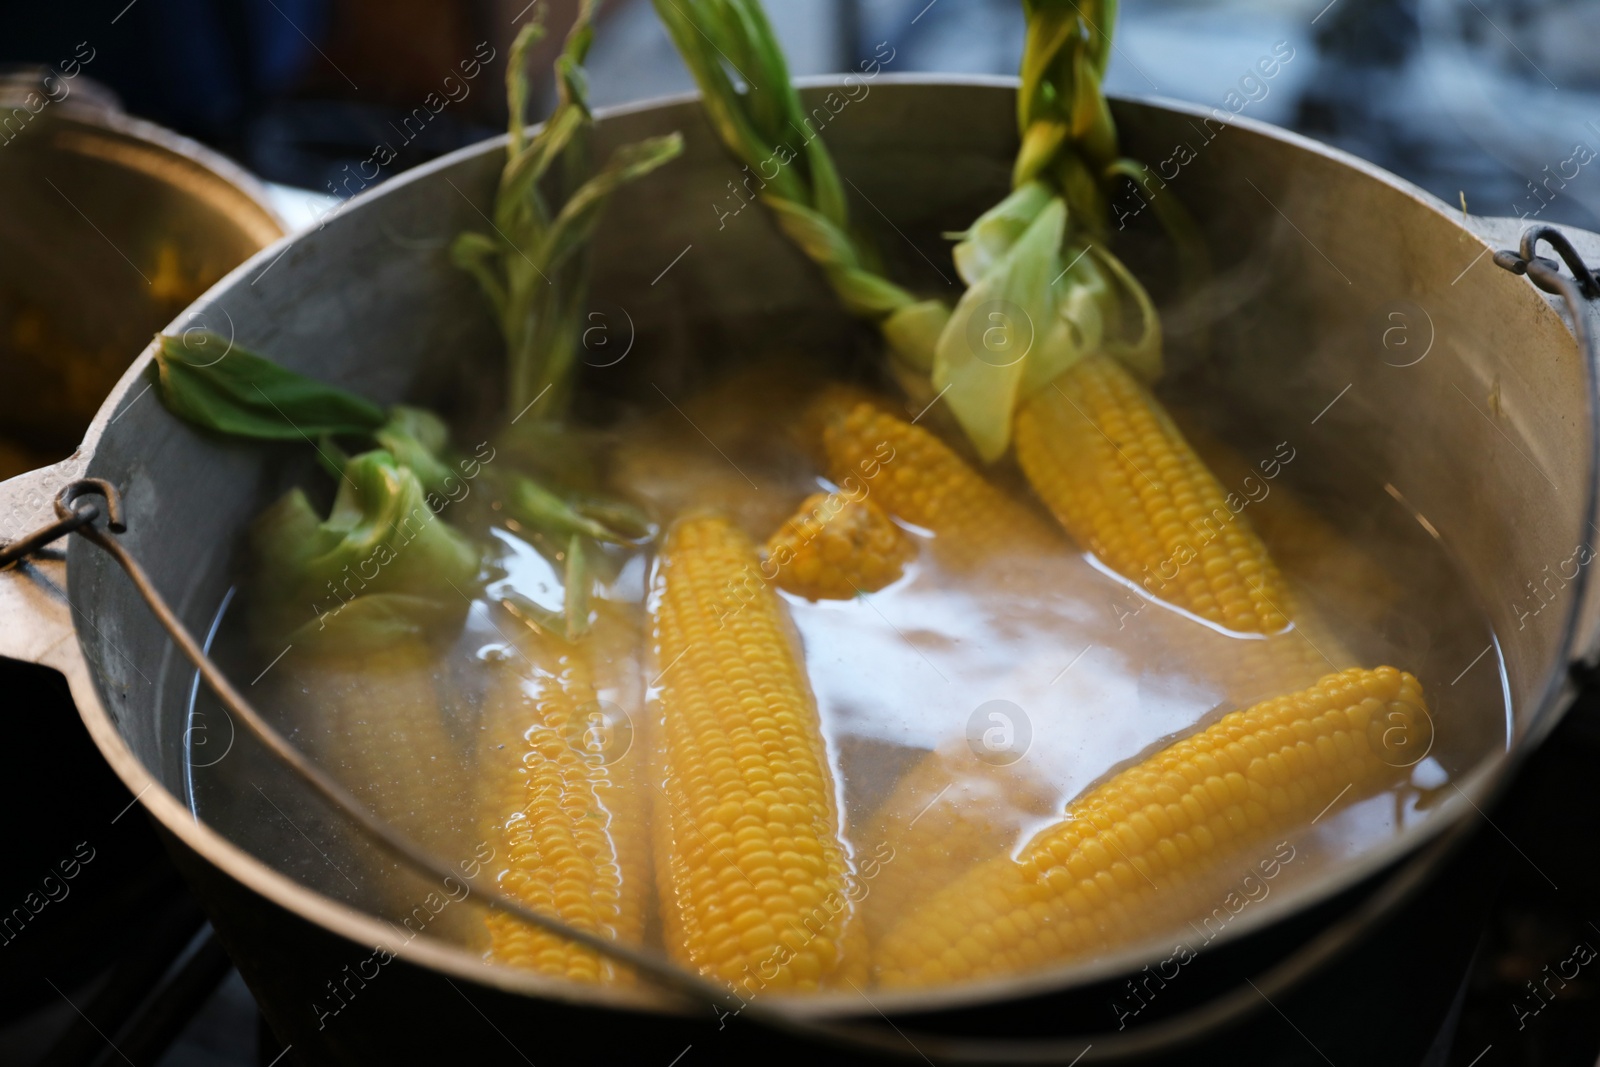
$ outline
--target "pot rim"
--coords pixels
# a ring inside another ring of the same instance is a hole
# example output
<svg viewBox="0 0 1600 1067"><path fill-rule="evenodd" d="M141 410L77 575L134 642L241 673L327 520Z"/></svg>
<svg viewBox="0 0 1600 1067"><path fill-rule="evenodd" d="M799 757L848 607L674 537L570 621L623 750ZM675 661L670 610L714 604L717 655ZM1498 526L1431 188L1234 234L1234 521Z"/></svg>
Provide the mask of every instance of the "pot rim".
<svg viewBox="0 0 1600 1067"><path fill-rule="evenodd" d="M154 122L130 115L120 108L68 97L60 103L53 103L39 113L42 129L69 124L118 135L165 152L210 173L254 205L274 231L270 233L264 228L251 234L260 238L264 247L270 247L294 236L286 221L274 205L265 183L234 160L202 143ZM195 300L197 305L216 289L215 285ZM84 437L86 444L95 427L92 422ZM232 276L230 271L217 284L224 282ZM126 167L130 161L118 160ZM27 137L27 130L17 137Z"/></svg>
<svg viewBox="0 0 1600 1067"><path fill-rule="evenodd" d="M77 669L66 672L82 718L107 761L162 826L209 863L269 901L358 945L379 946L394 941L392 928L377 917L307 887L237 845L209 825L144 769L109 717L79 646L69 654ZM1565 671L1553 670L1537 700L1523 735L1473 768L1425 821L1395 838L1338 864L1321 879L1285 890L1279 900L1239 914L1215 940L1233 942L1400 865L1468 817L1505 785L1517 764L1571 702L1574 692ZM1064 964L1019 976L912 990L874 989L868 1005L874 1014L914 1014L951 1007L965 1008L1047 992L1067 992L1133 972L1163 957L1172 941L1171 934L1153 937L1088 962ZM688 1015L691 1009L644 984L634 989L586 986L486 962L467 948L419 936L390 952L415 964L505 992L576 1004ZM1230 114L1226 124L1308 151L1378 181L1445 219L1490 252L1495 247L1442 200L1404 179L1351 154L1264 122ZM509 135L501 134L412 168L343 202L322 221L429 178L471 157L503 150ZM155 348L154 342L132 362L97 412L70 467L91 468L101 439L126 397L147 373ZM169 330L194 319L218 294L277 263L312 227L284 236L228 273L175 318ZM866 1014L859 995L822 992L801 997L775 997L785 1014L797 1020L847 1019ZM1007 76L884 73L876 79L883 86L989 89L1014 93L1019 79ZM700 95L692 90L595 110L597 122L697 102ZM1557 647L1563 661L1572 662L1580 617L1589 589L1587 569L1577 579ZM1216 119L1215 111L1193 103L1143 95L1115 96L1112 100ZM804 91L843 86L845 75L820 75L795 80ZM1591 458L1584 513L1596 518L1596 485L1600 464ZM1600 450L1600 432L1590 396L1591 455ZM67 559L86 551L88 546L72 545Z"/></svg>

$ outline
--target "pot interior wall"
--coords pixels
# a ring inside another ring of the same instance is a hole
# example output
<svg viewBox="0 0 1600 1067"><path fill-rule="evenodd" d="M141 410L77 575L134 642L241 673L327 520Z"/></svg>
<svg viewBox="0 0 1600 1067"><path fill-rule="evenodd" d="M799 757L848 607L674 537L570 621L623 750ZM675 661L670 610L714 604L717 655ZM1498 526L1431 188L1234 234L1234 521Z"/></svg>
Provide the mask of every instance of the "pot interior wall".
<svg viewBox="0 0 1600 1067"><path fill-rule="evenodd" d="M1499 636L1519 735L1528 728L1548 673L1559 663L1568 588L1551 590L1552 607L1519 612L1523 584L1570 557L1584 530L1591 412L1574 344L1556 314L1528 284L1482 262L1455 280L1482 247L1453 219L1417 200L1421 194L1278 138L1240 127L1218 130L1183 112L1123 101L1116 110L1129 153L1161 165L1184 143L1192 155L1167 183L1203 228L1217 271L1199 306L1213 312L1209 356L1193 324L1205 318L1171 304L1168 394L1202 409L1213 432L1245 450L1288 441L1300 456L1284 479L1384 537L1386 524L1419 528L1399 500L1425 518L1459 569L1437 580L1464 581ZM486 145L388 187L296 241L281 259L250 264L200 307L198 319L295 368L386 402L419 396L455 409L469 436L494 404L496 337L478 292L450 262L446 245L459 230L481 228L503 156ZM836 345L841 365L871 356L861 331L832 311L818 278L754 206L733 215L741 172L728 163L691 104L613 115L602 124L599 149L677 128L689 138L685 157L615 200L595 247L594 307L614 329L637 330L628 358L584 373L597 395L672 393L754 344ZM996 87L884 83L831 118L825 134L858 196L857 212L904 274L936 294L958 294L942 232L960 228L1006 189L1014 144L1011 91ZM130 518L125 541L197 632L206 630L234 576L241 530L284 485L292 450L219 442L173 419L144 388L147 370L108 403L122 414L103 430L88 472L121 486ZM77 543L69 554L69 593L92 622L79 631L104 703L131 748L171 792L182 797L191 673L107 558ZM252 852L328 895L370 904L370 889L330 865L300 832L336 819L275 774ZM1412 636L1441 722L1457 699L1499 699L1493 651L1468 671L1482 628ZM1151 211L1139 212L1124 245L1131 263L1173 296ZM244 766L260 756L229 731L215 735ZM481 360L483 390L455 385ZM1395 325L1411 330L1410 348L1396 348ZM1481 738L1461 737L1462 751L1482 751Z"/></svg>

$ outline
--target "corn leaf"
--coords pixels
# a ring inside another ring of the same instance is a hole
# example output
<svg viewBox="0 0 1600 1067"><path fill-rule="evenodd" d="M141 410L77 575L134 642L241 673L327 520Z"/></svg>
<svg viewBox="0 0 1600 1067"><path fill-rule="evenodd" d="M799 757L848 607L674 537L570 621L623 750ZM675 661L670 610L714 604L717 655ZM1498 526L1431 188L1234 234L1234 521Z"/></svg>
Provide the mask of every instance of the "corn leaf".
<svg viewBox="0 0 1600 1067"><path fill-rule="evenodd" d="M557 494L528 478L518 475L510 478L504 488L503 506L506 513L518 522L545 535L558 544L575 535L590 537L598 541L616 544L635 544L635 539L586 514Z"/></svg>
<svg viewBox="0 0 1600 1067"><path fill-rule="evenodd" d="M518 593L508 592L501 597L499 602L510 614L539 631L543 631L564 641L571 641L568 631L566 615L562 612L553 611Z"/></svg>
<svg viewBox="0 0 1600 1067"><path fill-rule="evenodd" d="M607 199L621 187L646 175L680 155L684 141L679 133L655 137L617 148L603 168L574 192L551 223L536 260L547 273L559 270L573 251L588 241L599 221Z"/></svg>
<svg viewBox="0 0 1600 1067"><path fill-rule="evenodd" d="M426 410L397 404L390 410L388 422L373 434L377 442L393 456L397 463L415 473L426 490L435 493L443 493L455 474L450 465L440 458L448 445L448 427L438 416Z"/></svg>
<svg viewBox="0 0 1600 1067"><path fill-rule="evenodd" d="M318 630L364 597L390 593L411 599L389 602L380 616L389 626L404 605L432 604L415 620L417 626L430 625L442 618L457 618L465 609L479 569L479 553L468 540L434 512L420 478L386 451L376 450L353 457L345 465L338 493L327 519L319 520L302 490L292 490L255 520L250 537L257 566L255 601L269 633L286 634L314 624Z"/></svg>
<svg viewBox="0 0 1600 1067"><path fill-rule="evenodd" d="M939 339L933 362L933 382L984 460L994 461L1009 445L1011 420L1028 361L1051 328L1057 311L1051 283L1059 270L1059 254L1066 226L1066 204L1058 198L1050 201L1013 245L963 295Z"/></svg>
<svg viewBox="0 0 1600 1067"><path fill-rule="evenodd" d="M528 48L544 37L543 8L518 34L508 56L507 93L510 116L507 155L493 204L494 235L464 232L451 245L452 260L478 280L492 308L507 348L507 414L542 419L557 417L570 396L580 328L579 313L587 282L586 245L610 196L622 186L644 176L682 152L682 140L675 134L621 147L600 170L587 178L587 138L594 122L588 106L586 77L582 65L593 39L593 0L583 0L554 69L559 98L550 119L531 133L528 126L529 81L526 66ZM570 196L552 205L543 186L559 162Z"/></svg>
<svg viewBox="0 0 1600 1067"><path fill-rule="evenodd" d="M1034 222L1052 199L1051 191L1042 182L1030 181L1019 187L993 208L981 215L961 237L952 254L958 271L968 285L975 284L1005 256Z"/></svg>
<svg viewBox="0 0 1600 1067"><path fill-rule="evenodd" d="M590 590L591 582L582 536L574 532L569 539L564 574L564 618L568 640L576 640L587 634L591 628L590 613Z"/></svg>
<svg viewBox="0 0 1600 1067"><path fill-rule="evenodd" d="M369 435L386 421L382 409L363 398L289 370L214 333L193 330L181 336L162 335L155 356L159 395L169 410L192 423L223 434L267 440L312 440L323 435Z"/></svg>
<svg viewBox="0 0 1600 1067"><path fill-rule="evenodd" d="M467 602L457 597L455 601L397 593L364 594L290 630L283 638L288 644L310 646L325 645L337 649L340 655L362 654L389 648L401 640L431 639L447 633L459 625L467 606Z"/></svg>

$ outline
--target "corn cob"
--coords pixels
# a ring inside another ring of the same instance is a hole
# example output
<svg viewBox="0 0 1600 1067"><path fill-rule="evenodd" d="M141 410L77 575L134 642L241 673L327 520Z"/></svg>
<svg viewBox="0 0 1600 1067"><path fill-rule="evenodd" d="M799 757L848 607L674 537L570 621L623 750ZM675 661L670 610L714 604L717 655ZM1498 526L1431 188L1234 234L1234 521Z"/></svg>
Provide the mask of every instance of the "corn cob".
<svg viewBox="0 0 1600 1067"><path fill-rule="evenodd" d="M660 558L654 584L654 638L663 740L653 823L665 939L671 954L705 974L755 989L809 990L866 976L865 939L850 892L855 875L840 834L834 787L816 708L781 603L769 585L756 578L758 563L753 544L727 520L694 516L672 528ZM724 602L735 587L743 598Z"/></svg>
<svg viewBox="0 0 1600 1067"><path fill-rule="evenodd" d="M897 858L873 880L870 894L863 902L869 933L875 942L906 913L909 905L952 882L972 868L1021 844L1023 829L1046 821L1055 809L1057 793L1048 768L1031 762L996 766L976 760L964 739L925 755L905 773L873 819L867 839L892 842ZM1304 611L1291 632L1255 640L1225 641L1174 615L1147 636L1152 646L1163 649L1162 662L1179 676L1192 673L1218 682L1223 705L1243 708L1273 696L1305 689L1326 675L1355 664L1347 650ZM1219 642L1231 647L1219 658Z"/></svg>
<svg viewBox="0 0 1600 1067"><path fill-rule="evenodd" d="M881 867L862 903L870 938L878 939L899 922L913 905L982 862L1017 846L1024 828L1049 818L1056 807L1056 792L1017 765L998 767L976 761L965 744L928 753L906 772L871 821L872 830L862 839L887 842L894 848L894 861Z"/></svg>
<svg viewBox="0 0 1600 1067"><path fill-rule="evenodd" d="M776 569L776 583L785 590L810 599L849 599L861 593L875 592L899 579L916 550L912 542L870 498L848 499L839 494L816 493L805 499L793 517L769 539L766 552L768 566Z"/></svg>
<svg viewBox="0 0 1600 1067"><path fill-rule="evenodd" d="M1398 606L1402 585L1377 558L1327 520L1283 482L1272 482L1273 459L1252 467L1235 449L1224 443L1199 424L1193 413L1175 410L1173 417L1199 457L1225 484L1246 489L1253 485L1261 495L1249 504L1248 514L1251 524L1291 585L1318 589L1318 601L1329 604L1361 634L1382 630L1388 615Z"/></svg>
<svg viewBox="0 0 1600 1067"><path fill-rule="evenodd" d="M283 680L304 706L307 720L295 731L312 754L379 816L434 848L452 847L465 839L458 829L471 805L469 758L450 731L445 708L435 686L436 657L422 640L402 640L356 657L330 651L313 653L284 672Z"/></svg>
<svg viewBox="0 0 1600 1067"><path fill-rule="evenodd" d="M1153 594L1214 623L1238 632L1273 633L1288 624L1284 580L1246 519L1227 507L1227 494L1190 448L1156 399L1114 358L1096 354L1079 361L1017 410L1015 429L1017 459L1033 487L1071 536L1115 571Z"/></svg>
<svg viewBox="0 0 1600 1067"><path fill-rule="evenodd" d="M1292 834L1333 803L1361 799L1393 780L1412 751L1420 751L1431 727L1420 686L1413 676L1384 667L1329 675L1312 687L1238 711L1116 776L1069 806L1064 820L1034 837L1016 859L1003 855L971 871L914 910L881 942L876 959L884 984L914 985L1007 974L1138 940L1208 909L1217 886L1270 840Z"/></svg>
<svg viewBox="0 0 1600 1067"><path fill-rule="evenodd" d="M463 733L453 729L454 707L435 682L440 659L423 639L405 638L355 655L331 646L296 649L268 676L277 686L267 703L290 716L287 733L373 813L451 864L473 856L471 752ZM429 896L439 900L437 883L414 874L359 835L348 841L354 863L341 859L335 866L347 877L360 871L375 883L376 891L361 901L409 930L471 942L477 934L465 908L428 909L420 906Z"/></svg>
<svg viewBox="0 0 1600 1067"><path fill-rule="evenodd" d="M630 750L596 748L588 735L599 708L597 682L631 659L631 629L600 606L596 628L580 643L568 645L553 637L530 634L519 641L521 655L503 662L485 708L485 743L480 761L485 838L495 850L499 887L525 904L586 931L638 945L643 939L650 889L645 824L646 803L631 772L641 758ZM596 953L496 911L486 914L489 959L583 982L628 983L633 977Z"/></svg>
<svg viewBox="0 0 1600 1067"><path fill-rule="evenodd" d="M959 565L972 565L999 553L1060 553L1062 542L1035 514L984 479L936 436L887 412L869 402L827 390L817 401L816 416L821 423L829 477L841 486L865 485L872 499L887 512L935 534L935 550L943 559Z"/></svg>

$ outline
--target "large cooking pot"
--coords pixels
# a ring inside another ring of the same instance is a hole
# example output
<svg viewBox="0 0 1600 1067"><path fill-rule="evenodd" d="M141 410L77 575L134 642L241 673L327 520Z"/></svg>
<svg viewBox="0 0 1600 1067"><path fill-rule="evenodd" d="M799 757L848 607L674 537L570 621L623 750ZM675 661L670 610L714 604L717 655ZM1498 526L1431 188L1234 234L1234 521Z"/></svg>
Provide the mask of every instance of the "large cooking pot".
<svg viewBox="0 0 1600 1067"><path fill-rule="evenodd" d="M0 573L0 652L61 670L98 745L165 834L276 1030L308 1062L408 1062L431 1056L494 1062L674 1062L691 1045L696 1059L814 1060L822 1041L842 1063L900 1057L977 1062L1098 1060L1197 1035L1283 995L1421 883L1571 700L1570 665L1590 659L1596 613L1586 567L1546 580L1587 539L1596 514L1596 426L1591 371L1562 315L1589 316L1498 265L1492 250L1516 246L1521 224L1468 216L1369 164L1247 119L1183 105L1121 100L1113 108L1129 154L1152 162L1198 218L1217 265L1206 350L1194 308L1174 313L1173 379L1228 417L1221 431L1242 442L1288 440L1321 460L1297 462L1305 487L1345 508L1396 500L1452 559L1498 639L1429 678L1441 751L1451 748L1451 679L1503 665L1510 743L1454 772L1426 819L1315 881L1274 895L1236 921L1200 955L1189 990L1118 1034L1108 1003L1123 979L1168 954L1141 944L1095 961L979 987L754 1003L739 1019L639 988L594 990L486 964L472 953L431 937L401 938L325 853L350 835L337 814L275 778L273 791L301 833L230 839L196 817L187 800L186 749L194 675L111 558L75 538L63 556ZM498 347L471 281L449 262L452 234L483 223L504 157L499 140L464 150L391 181L317 228L265 251L217 285L180 318L179 327L208 326L318 377L386 401L438 393L448 363ZM814 271L755 210L727 218L730 166L692 99L680 98L604 112L598 149L677 129L687 136L685 157L615 201L595 243L594 305L637 334L618 381L667 386L688 353L731 353L777 328L809 343L851 343L850 324L814 309L832 306ZM282 485L278 453L197 433L147 393L152 364L148 350L115 387L72 459L0 485L0 539L48 524L56 491L81 476L103 478L121 492L127 531L118 536L192 632L205 633L231 584L241 530ZM1005 191L1015 144L1012 82L884 77L829 124L828 138L870 221L881 207L892 252L938 287L941 232L959 228ZM1160 277L1160 243L1131 236L1129 258ZM1600 238L1573 233L1579 252L1600 259ZM233 758L252 758L241 730Z"/></svg>

